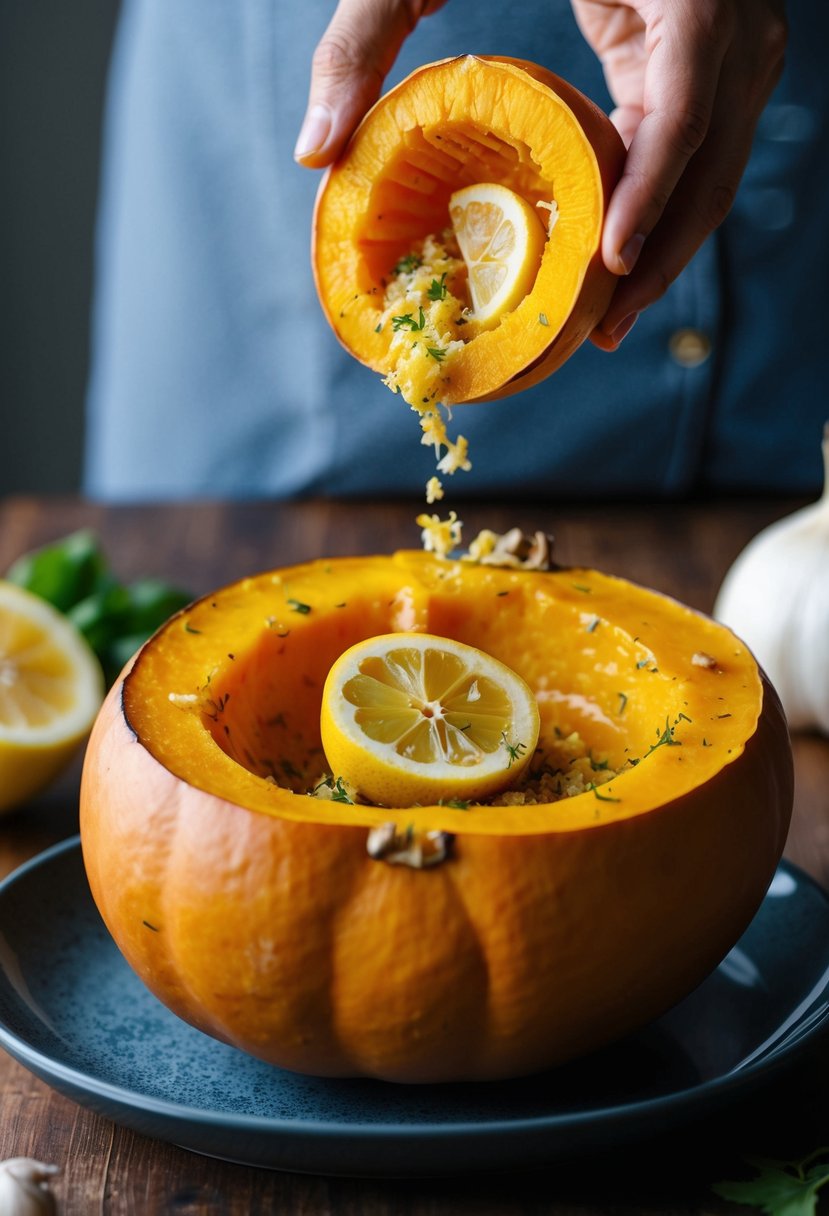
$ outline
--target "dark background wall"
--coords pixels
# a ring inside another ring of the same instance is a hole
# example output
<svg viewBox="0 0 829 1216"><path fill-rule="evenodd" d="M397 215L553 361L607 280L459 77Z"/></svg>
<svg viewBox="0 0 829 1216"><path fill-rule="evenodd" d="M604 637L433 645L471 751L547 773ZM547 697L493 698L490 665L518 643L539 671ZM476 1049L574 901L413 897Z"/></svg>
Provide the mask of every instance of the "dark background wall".
<svg viewBox="0 0 829 1216"><path fill-rule="evenodd" d="M107 66L118 8L117 0L0 0L0 495L17 492L66 492L79 487L83 436L83 402L87 373L95 205L98 183L101 124Z"/></svg>

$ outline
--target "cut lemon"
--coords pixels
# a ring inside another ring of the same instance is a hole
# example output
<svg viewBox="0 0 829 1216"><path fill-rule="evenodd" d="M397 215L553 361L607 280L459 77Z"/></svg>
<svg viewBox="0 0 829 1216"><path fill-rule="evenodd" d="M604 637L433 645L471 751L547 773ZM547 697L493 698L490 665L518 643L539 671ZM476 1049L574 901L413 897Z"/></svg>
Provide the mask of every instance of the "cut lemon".
<svg viewBox="0 0 829 1216"><path fill-rule="evenodd" d="M539 712L533 693L524 680L504 664L476 648L450 639L426 634L394 633L364 640L343 653L330 670L323 692L321 723L323 749L334 776L344 778L366 801L385 806L433 805L441 801L485 799L514 784L535 750L539 731Z"/></svg>
<svg viewBox="0 0 829 1216"><path fill-rule="evenodd" d="M460 250L468 269L469 288L473 309L472 317L482 328L493 327L504 313L511 311L532 291L548 234L538 214L524 198L504 186L494 183L479 183L454 192L450 199L450 215Z"/></svg>
<svg viewBox="0 0 829 1216"><path fill-rule="evenodd" d="M11 583L0 580L0 812L11 809L47 785L71 757L88 732L102 701L103 679L100 665L84 638L66 618L44 600Z"/></svg>

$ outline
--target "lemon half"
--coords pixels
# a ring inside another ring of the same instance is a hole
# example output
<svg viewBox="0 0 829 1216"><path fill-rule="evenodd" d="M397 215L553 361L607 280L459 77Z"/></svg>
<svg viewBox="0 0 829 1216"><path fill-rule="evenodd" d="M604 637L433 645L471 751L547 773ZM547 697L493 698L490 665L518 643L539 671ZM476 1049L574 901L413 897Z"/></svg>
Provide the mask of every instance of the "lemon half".
<svg viewBox="0 0 829 1216"><path fill-rule="evenodd" d="M88 732L103 698L103 678L99 662L83 637L69 621L47 602L10 582L0 581L0 812L11 809L46 786L66 764Z"/></svg>
<svg viewBox="0 0 829 1216"><path fill-rule="evenodd" d="M496 325L502 314L514 310L531 291L537 275L548 234L538 214L524 198L506 187L496 183L478 183L454 192L450 199L450 216L461 253L468 269L469 290L473 308L472 318L484 328Z"/></svg>
<svg viewBox="0 0 829 1216"><path fill-rule="evenodd" d="M333 775L343 777L366 801L385 806L426 805L455 800L481 800L513 785L534 753L539 733L539 712L533 693L524 680L504 664L474 647L446 638L426 634L394 633L367 639L345 651L331 668L323 692L321 727L323 748Z"/></svg>

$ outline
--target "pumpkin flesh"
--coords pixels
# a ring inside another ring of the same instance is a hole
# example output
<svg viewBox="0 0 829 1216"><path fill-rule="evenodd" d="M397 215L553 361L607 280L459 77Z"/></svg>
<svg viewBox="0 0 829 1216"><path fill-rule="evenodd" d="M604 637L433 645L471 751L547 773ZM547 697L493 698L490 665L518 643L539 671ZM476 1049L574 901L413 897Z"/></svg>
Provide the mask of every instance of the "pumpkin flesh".
<svg viewBox="0 0 829 1216"><path fill-rule="evenodd" d="M157 634L107 700L90 742L82 783L82 840L90 884L102 915L131 965L164 1002L199 1028L277 1064L309 1073L421 1081L514 1076L558 1063L635 1029L690 991L735 943L759 904L782 851L791 805L791 759L780 705L747 650L728 631L673 601L593 571L567 570L544 574L479 567L411 554L312 563L246 580L192 605ZM480 647L514 668L536 691L544 739L577 728L594 751L625 771L598 790L547 805L391 808L342 804L306 796L324 764L318 748L321 687L333 658L362 637L401 629L433 632ZM367 828L389 821L458 833L453 855L435 871L416 871L372 860L366 853Z"/></svg>

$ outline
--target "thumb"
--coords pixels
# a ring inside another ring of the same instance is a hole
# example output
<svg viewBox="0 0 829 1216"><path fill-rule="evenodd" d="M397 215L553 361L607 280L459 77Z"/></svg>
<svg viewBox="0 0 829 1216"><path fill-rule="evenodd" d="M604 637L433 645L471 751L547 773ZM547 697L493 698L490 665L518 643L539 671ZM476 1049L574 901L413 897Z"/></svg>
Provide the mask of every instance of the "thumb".
<svg viewBox="0 0 829 1216"><path fill-rule="evenodd" d="M336 159L360 120L375 101L403 43L423 15L442 6L445 0L339 0L335 13L314 53L308 104L294 153L295 160L306 167L321 168Z"/></svg>

